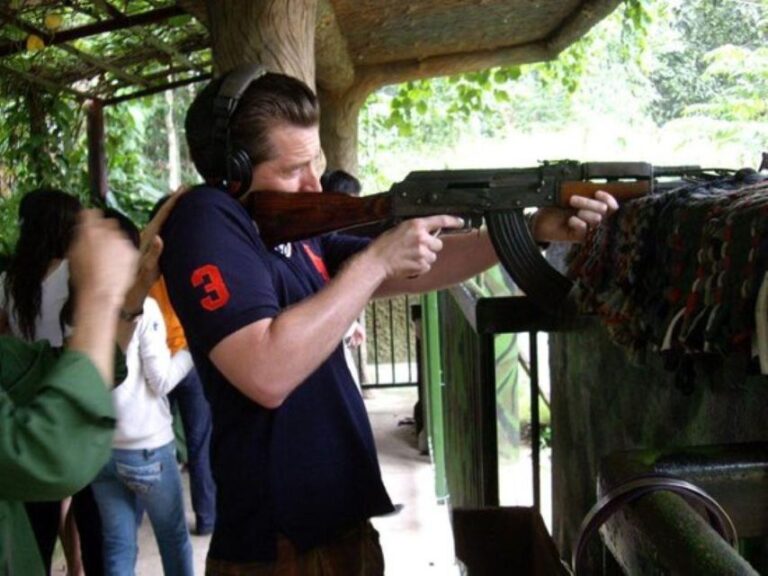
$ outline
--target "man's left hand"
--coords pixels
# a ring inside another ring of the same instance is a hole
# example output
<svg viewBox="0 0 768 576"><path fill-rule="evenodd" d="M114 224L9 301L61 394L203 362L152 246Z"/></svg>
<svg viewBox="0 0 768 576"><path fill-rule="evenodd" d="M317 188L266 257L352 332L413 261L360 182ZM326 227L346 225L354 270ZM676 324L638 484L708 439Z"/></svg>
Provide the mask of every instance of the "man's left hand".
<svg viewBox="0 0 768 576"><path fill-rule="evenodd" d="M571 209L553 208L542 208L536 213L531 226L534 239L540 242L582 242L585 238L589 229L600 225L603 220L618 209L618 203L613 196L603 191L597 191L593 198L581 196L572 196L570 200Z"/></svg>

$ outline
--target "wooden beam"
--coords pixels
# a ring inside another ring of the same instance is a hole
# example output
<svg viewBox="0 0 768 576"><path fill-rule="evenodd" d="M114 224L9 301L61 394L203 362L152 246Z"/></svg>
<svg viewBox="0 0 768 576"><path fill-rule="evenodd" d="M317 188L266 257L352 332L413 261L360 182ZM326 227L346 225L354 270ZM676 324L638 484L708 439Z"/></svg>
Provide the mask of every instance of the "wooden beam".
<svg viewBox="0 0 768 576"><path fill-rule="evenodd" d="M73 68L66 70L54 79L49 77L49 82L62 88L77 81L88 80L101 72L101 68L89 67ZM138 52L134 51L109 61L110 65L123 69L161 58L162 54L156 51L148 52ZM188 55L210 49L209 45L203 45L205 38L202 34L183 39L177 48L187 53ZM153 85L157 71L141 77ZM202 64L204 72L208 70L211 60L207 60ZM53 73L55 71L41 70L41 74ZM95 97L95 91L90 94ZM102 89L101 95L105 95Z"/></svg>
<svg viewBox="0 0 768 576"><path fill-rule="evenodd" d="M143 80L139 77L125 72L122 68L112 65L108 61L103 61L68 44L61 44L56 47L66 52L85 62L102 70L110 72L117 77L132 83L143 84ZM35 35L42 38L46 32L24 22L14 16L10 16L11 24L29 34Z"/></svg>
<svg viewBox="0 0 768 576"><path fill-rule="evenodd" d="M92 99L98 98L93 94L76 90L67 85L61 85L55 82L48 80L41 76L18 70L5 63L0 62L0 68L23 79L28 83L41 86L53 92L58 92L63 91L73 96L79 100Z"/></svg>
<svg viewBox="0 0 768 576"><path fill-rule="evenodd" d="M153 83L162 79L183 74L190 74L197 71L203 74L209 73L212 68L212 62L208 61L200 63L196 68L188 68L184 66L180 66L172 65L165 69L145 75L143 78L147 81Z"/></svg>
<svg viewBox="0 0 768 576"><path fill-rule="evenodd" d="M365 95L383 86L415 80L477 71L495 67L526 64L550 60L557 55L546 41L518 46L513 46L430 57L419 60L404 61L358 67L356 71L355 91Z"/></svg>
<svg viewBox="0 0 768 576"><path fill-rule="evenodd" d="M128 16L120 20L110 20L61 31L51 34L46 32L40 35L46 46L55 45L69 42L78 39L133 27L161 22L176 16L187 13L180 7L175 5L168 7L149 11L134 15ZM0 58L21 52L26 49L25 42L10 42L0 45ZM14 12L4 7L0 7L0 13L7 18L15 18Z"/></svg>
<svg viewBox="0 0 768 576"><path fill-rule="evenodd" d="M556 55L582 37L595 25L607 16L621 4L622 0L584 0L562 23L547 40L550 50Z"/></svg>
<svg viewBox="0 0 768 576"><path fill-rule="evenodd" d="M146 32L142 27L132 29L133 33L138 36L148 44L190 68L196 69L201 73L205 72L183 54L164 42L156 38L150 33ZM120 20L129 17L115 7L106 0L94 0L95 5L99 11L115 19Z"/></svg>
<svg viewBox="0 0 768 576"><path fill-rule="evenodd" d="M101 60L67 44L62 44L56 48L65 51L85 62L104 71L112 73L115 76L129 82L141 85L147 85L141 77L127 72L121 68L117 67L106 61Z"/></svg>
<svg viewBox="0 0 768 576"><path fill-rule="evenodd" d="M144 51L140 52L134 51L130 53L125 53L110 61L111 65L122 68L142 64L154 60L161 60L162 53L158 51ZM209 45L205 43L207 37L201 34L184 38L176 47L176 49L184 52L188 55L198 52L210 49ZM97 74L92 72L89 74L84 73L80 78L88 78Z"/></svg>
<svg viewBox="0 0 768 576"><path fill-rule="evenodd" d="M211 79L212 73L207 73L196 76L183 79L146 89L115 97L104 99L104 105L114 105L126 101L154 94L186 85Z"/></svg>

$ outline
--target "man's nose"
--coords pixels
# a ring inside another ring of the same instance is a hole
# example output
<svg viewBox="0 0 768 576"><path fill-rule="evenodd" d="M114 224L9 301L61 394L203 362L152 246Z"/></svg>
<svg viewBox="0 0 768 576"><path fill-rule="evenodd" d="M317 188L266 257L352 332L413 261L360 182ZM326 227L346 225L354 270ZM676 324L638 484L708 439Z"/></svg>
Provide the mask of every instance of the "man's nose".
<svg viewBox="0 0 768 576"><path fill-rule="evenodd" d="M314 165L310 164L303 173L301 182L300 183L300 191L305 192L319 192L322 190L318 173Z"/></svg>

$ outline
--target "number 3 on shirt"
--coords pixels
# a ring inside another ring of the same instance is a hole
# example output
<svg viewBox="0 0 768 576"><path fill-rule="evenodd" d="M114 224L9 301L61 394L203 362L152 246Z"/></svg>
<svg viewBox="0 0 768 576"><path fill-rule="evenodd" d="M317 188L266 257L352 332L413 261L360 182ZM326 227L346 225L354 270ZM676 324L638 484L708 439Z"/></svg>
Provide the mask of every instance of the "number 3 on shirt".
<svg viewBox="0 0 768 576"><path fill-rule="evenodd" d="M200 267L194 271L191 277L191 282L194 287L198 287L202 285L204 290L207 295L199 301L202 307L208 311L213 311L222 307L228 302L230 295L219 270L217 266L209 264Z"/></svg>

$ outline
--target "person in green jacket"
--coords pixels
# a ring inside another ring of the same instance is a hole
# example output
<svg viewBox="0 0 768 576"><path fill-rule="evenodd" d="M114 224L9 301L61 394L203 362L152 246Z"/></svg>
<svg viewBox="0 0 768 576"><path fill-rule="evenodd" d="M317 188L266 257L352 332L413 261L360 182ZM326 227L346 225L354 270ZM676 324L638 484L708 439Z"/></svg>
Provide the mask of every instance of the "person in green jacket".
<svg viewBox="0 0 768 576"><path fill-rule="evenodd" d="M74 332L64 351L58 352L43 343L30 344L4 336L0 337L0 576L35 576L44 574L44 568L23 505L26 500L60 499L75 492L91 481L109 458L115 418L109 391L112 385L115 340L123 350L132 335L136 312L158 274L157 260L162 246L156 232L173 206L169 207L152 221L143 234L142 257L137 270L138 253L114 223L91 211L84 212L68 255L75 296L73 320Z"/></svg>

